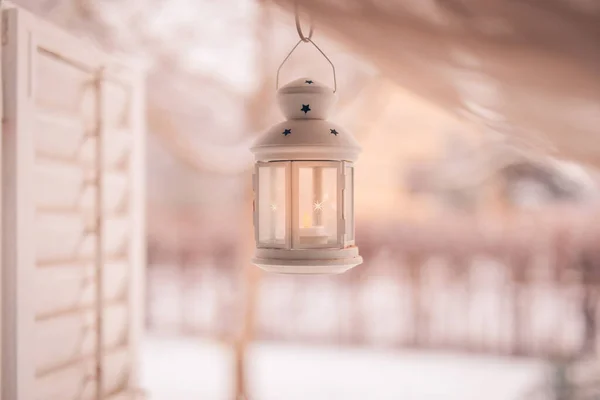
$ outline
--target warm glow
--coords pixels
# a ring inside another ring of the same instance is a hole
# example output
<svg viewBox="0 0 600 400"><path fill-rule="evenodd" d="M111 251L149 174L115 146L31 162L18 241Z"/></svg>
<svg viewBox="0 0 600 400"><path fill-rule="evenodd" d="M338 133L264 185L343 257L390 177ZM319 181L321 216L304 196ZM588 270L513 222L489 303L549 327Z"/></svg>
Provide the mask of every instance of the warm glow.
<svg viewBox="0 0 600 400"><path fill-rule="evenodd" d="M302 221L303 228L307 228L311 226L311 218L309 213L305 213L303 216Z"/></svg>
<svg viewBox="0 0 600 400"><path fill-rule="evenodd" d="M315 211L322 211L323 209L323 207L324 201L318 202L320 201L315 201L313 205Z"/></svg>

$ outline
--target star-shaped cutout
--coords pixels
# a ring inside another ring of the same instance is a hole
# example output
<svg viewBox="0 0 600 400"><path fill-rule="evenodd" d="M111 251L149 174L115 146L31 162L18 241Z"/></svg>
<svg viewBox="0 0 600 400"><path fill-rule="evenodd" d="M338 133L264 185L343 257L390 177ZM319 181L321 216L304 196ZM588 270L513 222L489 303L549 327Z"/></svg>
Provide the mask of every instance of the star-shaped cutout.
<svg viewBox="0 0 600 400"><path fill-rule="evenodd" d="M270 207L272 211L276 211L277 209L277 205L275 204L271 204Z"/></svg>
<svg viewBox="0 0 600 400"><path fill-rule="evenodd" d="M336 136L338 135L338 131L337 133L336 129L330 129L330 133Z"/></svg>
<svg viewBox="0 0 600 400"><path fill-rule="evenodd" d="M301 110L302 111L306 114L307 112L311 111L310 106L309 108L309 104L303 104Z"/></svg>
<svg viewBox="0 0 600 400"><path fill-rule="evenodd" d="M314 83L313 82L312 80L305 80L305 83L310 84Z"/></svg>
<svg viewBox="0 0 600 400"><path fill-rule="evenodd" d="M315 201L313 205L315 211L322 211L323 209L323 205L324 201L318 202L320 201Z"/></svg>
<svg viewBox="0 0 600 400"><path fill-rule="evenodd" d="M281 133L285 136L289 135L290 133L291 135L291 129L286 129Z"/></svg>

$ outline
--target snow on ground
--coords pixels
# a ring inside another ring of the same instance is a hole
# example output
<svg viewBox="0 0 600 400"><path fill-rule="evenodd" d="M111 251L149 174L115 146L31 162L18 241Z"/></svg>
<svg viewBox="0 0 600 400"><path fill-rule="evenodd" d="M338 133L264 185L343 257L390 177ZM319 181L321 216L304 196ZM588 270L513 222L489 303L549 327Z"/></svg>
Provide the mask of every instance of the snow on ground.
<svg viewBox="0 0 600 400"><path fill-rule="evenodd" d="M543 362L481 356L468 356L449 353L327 347L260 342L252 346L249 355L249 383L253 400L426 400L434 399L453 400L516 400L542 379L546 370ZM234 367L231 348L205 339L157 336L148 336L144 342L143 386L150 393L150 400L231 400Z"/></svg>

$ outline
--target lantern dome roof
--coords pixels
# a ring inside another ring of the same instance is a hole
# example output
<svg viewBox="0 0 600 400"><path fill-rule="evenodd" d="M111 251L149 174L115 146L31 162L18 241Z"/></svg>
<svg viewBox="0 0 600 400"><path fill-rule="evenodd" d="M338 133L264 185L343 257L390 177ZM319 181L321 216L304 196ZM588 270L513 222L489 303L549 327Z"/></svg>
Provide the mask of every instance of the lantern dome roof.
<svg viewBox="0 0 600 400"><path fill-rule="evenodd" d="M279 89L277 96L281 109L287 120L272 127L254 143L251 150L255 155L257 161L294 160L322 160L355 161L360 151L360 145L348 130L326 119L336 100L335 94L331 88L323 84L308 78L300 78L289 83Z"/></svg>
<svg viewBox="0 0 600 400"><path fill-rule="evenodd" d="M293 81L280 88L277 93L277 99L280 107L285 117L289 119L326 119L329 115L337 99L333 89L321 83L309 78L301 78Z"/></svg>
<svg viewBox="0 0 600 400"><path fill-rule="evenodd" d="M325 160L356 161L361 149L357 141L348 130L334 123L325 120L313 119L290 119L272 127L253 144L251 150L255 155L257 161L296 160Z"/></svg>
<svg viewBox="0 0 600 400"><path fill-rule="evenodd" d="M334 93L332 88L320 82L307 77L302 77L304 78L299 78L288 83L280 88L279 87L278 93L282 94L297 93Z"/></svg>

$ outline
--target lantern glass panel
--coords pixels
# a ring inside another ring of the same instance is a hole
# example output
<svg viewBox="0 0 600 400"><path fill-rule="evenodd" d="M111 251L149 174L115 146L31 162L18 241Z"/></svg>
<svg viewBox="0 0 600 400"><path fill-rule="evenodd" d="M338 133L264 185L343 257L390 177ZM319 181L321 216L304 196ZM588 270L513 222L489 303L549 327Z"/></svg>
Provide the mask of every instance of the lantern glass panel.
<svg viewBox="0 0 600 400"><path fill-rule="evenodd" d="M354 167L349 163L345 163L345 175L344 198L344 216L345 222L346 244L354 244L355 237L354 234L354 188L353 190L354 182Z"/></svg>
<svg viewBox="0 0 600 400"><path fill-rule="evenodd" d="M338 162L321 162L315 163L303 162L298 164L296 177L297 209L294 222L295 234L294 248L301 248L339 247L338 224L339 219L338 206Z"/></svg>
<svg viewBox="0 0 600 400"><path fill-rule="evenodd" d="M282 163L275 163L258 167L258 240L260 245L267 247L282 247L286 245L286 235L287 229L286 216L286 212L288 201L286 190L289 186L286 182L287 171L286 164Z"/></svg>

